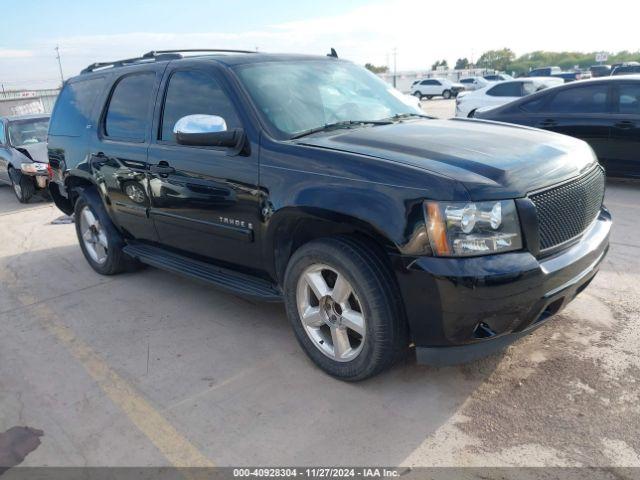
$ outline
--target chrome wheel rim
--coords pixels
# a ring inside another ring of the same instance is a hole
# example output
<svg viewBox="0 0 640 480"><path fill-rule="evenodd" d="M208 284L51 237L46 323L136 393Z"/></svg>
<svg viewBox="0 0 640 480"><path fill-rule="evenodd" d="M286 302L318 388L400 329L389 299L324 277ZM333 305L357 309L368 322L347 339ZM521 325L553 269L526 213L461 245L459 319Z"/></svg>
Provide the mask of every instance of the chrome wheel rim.
<svg viewBox="0 0 640 480"><path fill-rule="evenodd" d="M298 279L297 292L297 304L300 320L306 333L316 348L326 356L338 362L348 362L353 360L361 353L366 335L366 321L362 306L353 288L345 276L332 267L321 264L314 264L307 268Z"/></svg>
<svg viewBox="0 0 640 480"><path fill-rule="evenodd" d="M80 229L82 241L87 252L93 261L99 264L103 264L106 262L108 253L108 242L104 230L99 221L89 207L85 206L82 210L80 216Z"/></svg>

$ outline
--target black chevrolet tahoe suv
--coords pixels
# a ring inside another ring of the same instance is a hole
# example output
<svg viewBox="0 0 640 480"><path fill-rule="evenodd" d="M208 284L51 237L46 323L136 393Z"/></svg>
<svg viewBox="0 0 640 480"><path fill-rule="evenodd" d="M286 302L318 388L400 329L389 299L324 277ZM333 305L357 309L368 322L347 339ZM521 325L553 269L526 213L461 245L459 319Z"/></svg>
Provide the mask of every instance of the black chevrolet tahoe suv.
<svg viewBox="0 0 640 480"><path fill-rule="evenodd" d="M54 175L49 189L59 209L74 216L80 246L92 269L106 276L148 264L209 283L234 294L264 301L282 301L298 341L310 358L327 373L345 380L359 380L378 373L415 346L418 362L438 365L469 361L505 346L535 328L566 305L591 282L607 252L611 218L603 203L605 179L592 149L582 141L541 130L470 119L437 120L424 115L409 100L363 68L332 55L327 57L220 51L158 51L133 59L92 65L65 84L53 111L48 138L48 156Z"/></svg>

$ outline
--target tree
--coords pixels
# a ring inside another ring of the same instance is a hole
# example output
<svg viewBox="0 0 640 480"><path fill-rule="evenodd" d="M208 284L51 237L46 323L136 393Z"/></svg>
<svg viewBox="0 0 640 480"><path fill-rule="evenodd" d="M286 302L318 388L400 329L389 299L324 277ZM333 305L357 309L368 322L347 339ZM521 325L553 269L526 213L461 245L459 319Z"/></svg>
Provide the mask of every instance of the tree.
<svg viewBox="0 0 640 480"><path fill-rule="evenodd" d="M511 64L516 58L515 54L510 48L504 48L500 50L491 50L486 52L481 55L477 62L477 67L486 68L502 71L508 70Z"/></svg>
<svg viewBox="0 0 640 480"><path fill-rule="evenodd" d="M463 58L458 58L455 64L455 68L456 70L460 70L467 69L469 66L469 62L467 58Z"/></svg>
<svg viewBox="0 0 640 480"><path fill-rule="evenodd" d="M448 64L446 60L447 59L444 59L440 61L436 61L432 66L431 70L437 70L438 67L444 67L444 69L448 69Z"/></svg>
<svg viewBox="0 0 640 480"><path fill-rule="evenodd" d="M380 73L387 73L390 69L386 66L377 66L370 63L366 63L364 68L366 68L372 72L377 74Z"/></svg>

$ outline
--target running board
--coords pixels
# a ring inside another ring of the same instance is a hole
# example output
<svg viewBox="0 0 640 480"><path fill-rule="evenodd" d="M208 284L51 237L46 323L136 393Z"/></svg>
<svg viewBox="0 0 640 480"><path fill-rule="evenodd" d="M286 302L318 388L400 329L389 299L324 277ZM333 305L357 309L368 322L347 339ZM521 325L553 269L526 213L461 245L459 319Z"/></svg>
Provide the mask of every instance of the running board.
<svg viewBox="0 0 640 480"><path fill-rule="evenodd" d="M189 258L166 250L162 248L143 244L129 244L122 249L125 253L143 263L207 283L225 291L245 297L268 302L282 302L282 294L277 286L265 280L207 263Z"/></svg>

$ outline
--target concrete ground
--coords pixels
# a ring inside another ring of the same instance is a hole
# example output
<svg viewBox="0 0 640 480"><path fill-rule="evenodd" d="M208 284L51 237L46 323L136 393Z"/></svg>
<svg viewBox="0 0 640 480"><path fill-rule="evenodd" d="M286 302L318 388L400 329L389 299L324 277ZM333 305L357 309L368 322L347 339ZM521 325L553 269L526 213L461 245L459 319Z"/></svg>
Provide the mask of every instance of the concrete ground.
<svg viewBox="0 0 640 480"><path fill-rule="evenodd" d="M103 278L90 269L79 250L73 225L50 223L61 215L50 203L18 204L7 186L0 189L0 433L25 425L43 432L25 432L31 437L24 465L108 466L187 465L351 465L464 466L545 465L640 466L640 246L637 207L640 202L640 183L608 182L607 203L615 217L611 250L595 280L568 309L504 352L466 366L443 368L418 367L412 359L373 379L353 385L336 381L315 368L297 345L281 305L255 304L153 268L136 273Z"/></svg>

